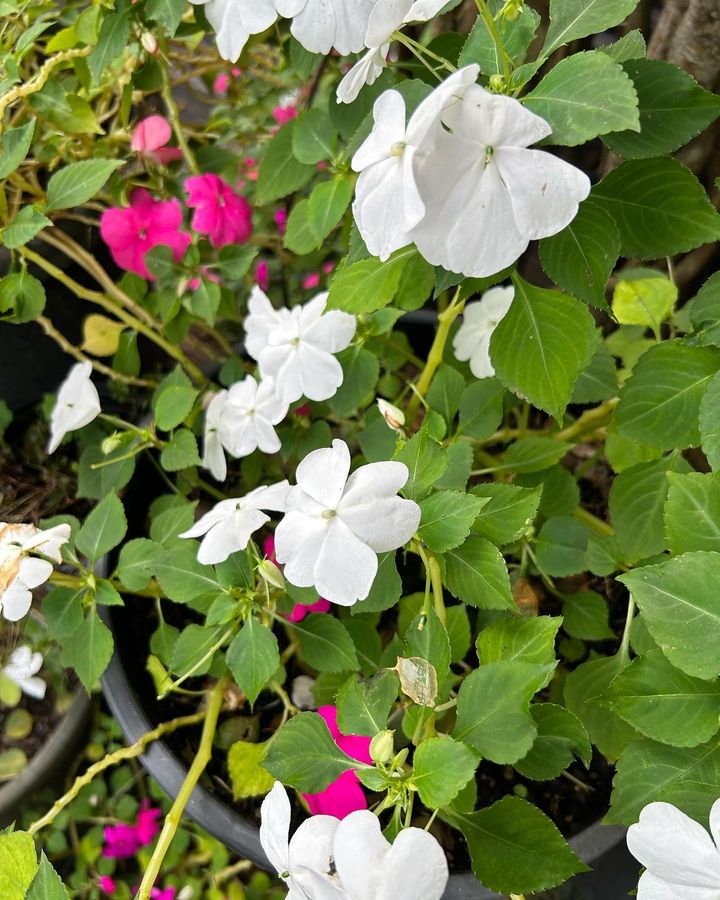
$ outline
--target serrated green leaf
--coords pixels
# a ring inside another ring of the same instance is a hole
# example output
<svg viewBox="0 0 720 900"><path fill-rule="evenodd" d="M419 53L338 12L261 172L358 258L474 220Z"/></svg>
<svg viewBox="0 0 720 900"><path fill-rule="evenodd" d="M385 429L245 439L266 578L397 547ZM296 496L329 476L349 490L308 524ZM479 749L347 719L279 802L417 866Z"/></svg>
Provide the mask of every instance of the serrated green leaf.
<svg viewBox="0 0 720 900"><path fill-rule="evenodd" d="M46 294L42 283L28 272L26 268L22 268L19 272L9 274L0 280L0 312L2 316L0 321L15 324L21 324L32 321L44 311L46 300Z"/></svg>
<svg viewBox="0 0 720 900"><path fill-rule="evenodd" d="M188 428L182 428L175 431L170 440L165 445L161 453L160 461L164 471L173 472L202 464L195 435Z"/></svg>
<svg viewBox="0 0 720 900"><path fill-rule="evenodd" d="M316 172L315 166L299 163L293 153L294 133L298 120L292 120L280 128L267 147L265 154L261 162L257 184L257 203L266 204L284 197L298 190L306 185Z"/></svg>
<svg viewBox="0 0 720 900"><path fill-rule="evenodd" d="M63 587L55 587L44 598L42 608L49 632L56 638L61 640L72 635L83 624L83 606L82 601L86 592L84 588L79 589Z"/></svg>
<svg viewBox="0 0 720 900"><path fill-rule="evenodd" d="M459 417L459 433L478 439L489 437L499 427L503 417L503 401L505 393L505 387L495 378L474 381L465 388L460 396Z"/></svg>
<svg viewBox="0 0 720 900"><path fill-rule="evenodd" d="M26 892L34 877L38 867L35 845L31 836L23 832L5 832L0 835L0 895L5 900L25 900Z"/></svg>
<svg viewBox="0 0 720 900"><path fill-rule="evenodd" d="M419 614L413 619L404 636L403 655L408 658L422 658L431 664L437 676L438 686L442 686L449 673L451 651L448 633L438 614L431 607L425 617Z"/></svg>
<svg viewBox="0 0 720 900"><path fill-rule="evenodd" d="M720 482L716 476L708 474L694 473L681 474L668 472L669 491L664 510L665 531L670 551L676 555L695 550L720 551Z"/></svg>
<svg viewBox="0 0 720 900"><path fill-rule="evenodd" d="M416 787L423 803L431 809L439 809L449 805L470 780L473 776L478 763L478 758L470 748L446 735L440 735L422 742L414 753L412 781Z"/></svg>
<svg viewBox="0 0 720 900"><path fill-rule="evenodd" d="M570 444L548 437L534 436L526 438L521 438L512 443L505 454L503 468L507 468L520 474L540 472L546 470L560 461L571 448Z"/></svg>
<svg viewBox="0 0 720 900"><path fill-rule="evenodd" d="M717 373L709 382L701 401L699 415L699 429L701 437L701 444L703 451L706 455L712 469L716 472L720 470L720 373Z"/></svg>
<svg viewBox="0 0 720 900"><path fill-rule="evenodd" d="M46 211L71 208L83 205L87 201L93 198L103 186L114 171L123 165L123 161L95 159L96 160L84 160L69 164L52 175L48 184L47 193Z"/></svg>
<svg viewBox="0 0 720 900"><path fill-rule="evenodd" d="M389 304L397 292L405 265L415 252L411 246L397 251L386 262L374 257L338 269L331 281L327 309L339 309L355 314L367 313L383 308Z"/></svg>
<svg viewBox="0 0 720 900"><path fill-rule="evenodd" d="M439 369L432 381L426 397L430 407L441 415L447 423L451 423L459 408L462 394L465 388L465 380L462 374L450 366L444 364Z"/></svg>
<svg viewBox="0 0 720 900"><path fill-rule="evenodd" d="M304 111L298 118L293 134L292 148L295 158L301 163L308 165L314 165L324 160L332 159L337 150L337 134L334 129L327 114L319 109L314 108Z"/></svg>
<svg viewBox="0 0 720 900"><path fill-rule="evenodd" d="M602 640L615 638L615 634L607 623L609 615L607 601L598 593L586 590L570 595L563 596L563 628L571 636L580 640Z"/></svg>
<svg viewBox="0 0 720 900"><path fill-rule="evenodd" d="M585 728L575 715L563 707L548 703L540 703L531 705L531 713L539 733L530 751L523 759L513 765L521 775L531 779L544 781L559 777L577 755L588 767L592 753L592 749Z"/></svg>
<svg viewBox="0 0 720 900"><path fill-rule="evenodd" d="M473 63L479 64L481 70L486 76L504 73L503 59L499 53L498 48L482 18L478 17L473 28L464 44L457 63L460 68ZM504 49L510 57L517 61L523 57L531 42L540 21L539 14L529 6L524 5L518 17L513 22L503 16L497 22ZM491 0L489 7L492 15L496 17L503 4L497 0Z"/></svg>
<svg viewBox="0 0 720 900"><path fill-rule="evenodd" d="M2 137L2 148L0 152L0 179L6 178L16 170L25 158L32 142L36 120L32 118L22 126L4 130Z"/></svg>
<svg viewBox="0 0 720 900"><path fill-rule="evenodd" d="M280 664L279 650L277 640L273 632L250 616L239 633L235 636L228 648L226 658L228 666L238 687L244 692L252 707L263 687L276 672Z"/></svg>
<svg viewBox="0 0 720 900"><path fill-rule="evenodd" d="M339 620L330 615L318 613L313 613L299 623L294 623L293 627L299 634L302 653L305 660L309 665L321 672L355 671L359 665L354 645L347 631Z"/></svg>
<svg viewBox="0 0 720 900"><path fill-rule="evenodd" d="M275 779L261 764L270 742L252 743L244 741L235 741L228 751L228 771L235 801L265 795L273 786Z"/></svg>
<svg viewBox="0 0 720 900"><path fill-rule="evenodd" d="M550 0L550 26L540 56L544 60L556 49L566 44L589 35L605 31L624 21L638 4L638 0Z"/></svg>
<svg viewBox="0 0 720 900"><path fill-rule="evenodd" d="M307 211L309 227L315 238L315 245L312 249L318 248L338 225L342 219L351 201L354 190L354 180L349 178L323 182L315 187L309 196Z"/></svg>
<svg viewBox="0 0 720 900"><path fill-rule="evenodd" d="M394 454L394 459L404 463L409 469L409 478L403 490L408 499L418 500L427 493L430 489L444 473L448 466L447 453L430 433L427 418L417 433Z"/></svg>
<svg viewBox="0 0 720 900"><path fill-rule="evenodd" d="M516 609L512 596L506 564L497 547L482 538L473 536L467 540L458 548L448 551L444 556L446 575L446 585L453 595L471 605L485 609Z"/></svg>
<svg viewBox="0 0 720 900"><path fill-rule="evenodd" d="M585 555L590 531L583 523L571 517L559 516L548 519L543 525L536 539L535 548L538 566L541 570L549 575L559 577L577 574L583 571L585 566Z"/></svg>
<svg viewBox="0 0 720 900"><path fill-rule="evenodd" d="M154 564L165 551L161 545L151 540L138 538L128 542L122 547L117 568L117 576L128 590L143 590L149 582L154 570Z"/></svg>
<svg viewBox="0 0 720 900"><path fill-rule="evenodd" d="M4 246L9 249L16 249L30 242L43 228L52 226L52 221L31 206L24 206L12 220L2 231L0 235Z"/></svg>
<svg viewBox="0 0 720 900"><path fill-rule="evenodd" d="M421 539L430 550L441 553L458 546L463 542L469 533L473 523L487 501L483 498L457 491L437 491L419 502L422 513L421 523L418 532Z"/></svg>
<svg viewBox="0 0 720 900"><path fill-rule="evenodd" d="M76 537L76 546L78 550L93 562L120 544L127 531L127 521L122 503L115 493L111 493L106 496L92 511L87 517Z"/></svg>
<svg viewBox="0 0 720 900"><path fill-rule="evenodd" d="M105 670L112 655L114 644L112 634L100 619L94 607L86 616L81 626L62 643L62 660L64 665L73 668L89 695Z"/></svg>
<svg viewBox="0 0 720 900"><path fill-rule="evenodd" d="M346 416L357 410L368 396L374 394L380 373L380 365L378 357L357 343L338 353L337 358L343 369L343 382L333 397L329 399L328 403L335 414L340 417Z"/></svg>
<svg viewBox="0 0 720 900"><path fill-rule="evenodd" d="M69 900L69 895L59 876L43 852L41 856L39 867L25 897L25 900Z"/></svg>
<svg viewBox="0 0 720 900"><path fill-rule="evenodd" d="M472 494L489 499L488 504L483 508L473 524L472 529L480 535L498 546L510 543L528 531L532 525L540 503L542 488L525 488L520 486L497 483L484 483L472 487Z"/></svg>
<svg viewBox="0 0 720 900"><path fill-rule="evenodd" d="M336 700L337 712L337 724L342 733L361 735L372 737L386 728L389 715L398 695L398 683L394 674L385 669L366 681L354 673L338 692Z"/></svg>
<svg viewBox="0 0 720 900"><path fill-rule="evenodd" d="M497 662L520 662L540 665L551 664L555 662L555 640L562 621L561 617L540 616L529 618L507 616L496 619L482 630L478 636L476 643L478 655L481 665Z"/></svg>
<svg viewBox="0 0 720 900"><path fill-rule="evenodd" d="M128 45L130 33L130 24L129 20L130 8L107 14L102 23L97 43L88 57L87 62L94 84L98 84L102 75L110 70L120 57Z"/></svg>

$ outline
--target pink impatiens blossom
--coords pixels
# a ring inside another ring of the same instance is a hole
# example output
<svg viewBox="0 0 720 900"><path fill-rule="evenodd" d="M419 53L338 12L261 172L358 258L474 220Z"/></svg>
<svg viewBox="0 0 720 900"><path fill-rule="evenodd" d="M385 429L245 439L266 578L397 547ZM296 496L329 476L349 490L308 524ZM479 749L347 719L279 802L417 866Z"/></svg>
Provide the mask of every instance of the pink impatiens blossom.
<svg viewBox="0 0 720 900"><path fill-rule="evenodd" d="M292 106L287 106L285 107L279 106L274 108L272 114L278 124L281 126L298 117L298 111L296 107Z"/></svg>
<svg viewBox="0 0 720 900"><path fill-rule="evenodd" d="M219 73L216 77L213 86L213 92L219 96L226 93L230 84L230 76L226 73Z"/></svg>
<svg viewBox="0 0 720 900"><path fill-rule="evenodd" d="M312 815L330 815L342 819L356 810L367 809L367 801L356 772L350 770L345 772L322 792L315 794L303 794ZM371 741L369 737L342 734L337 725L337 707L330 705L319 707L318 712L325 721L337 746L350 757L364 763L373 764L369 751Z"/></svg>
<svg viewBox="0 0 720 900"><path fill-rule="evenodd" d="M274 215L274 220L277 226L279 235L284 235L286 231L287 227L288 215L286 209L280 207Z"/></svg>
<svg viewBox="0 0 720 900"><path fill-rule="evenodd" d="M101 236L109 248L115 263L121 268L150 280L154 280L145 263L145 256L153 248L159 245L169 246L176 262L182 259L191 241L191 235L181 230L183 216L181 207L177 199L164 201L153 198L146 189L136 189L131 196L131 205L126 208L110 208L103 212L100 224Z"/></svg>
<svg viewBox="0 0 720 900"><path fill-rule="evenodd" d="M142 848L150 844L156 836L159 830L158 820L161 815L161 809L150 807L148 802L144 801L141 805L134 825L122 823L112 826L106 826L104 830L104 843L102 855L107 858L115 858L120 859L132 857Z"/></svg>
<svg viewBox="0 0 720 900"><path fill-rule="evenodd" d="M164 889L153 888L150 896L152 900L175 900L176 894L176 887L169 887Z"/></svg>
<svg viewBox="0 0 720 900"><path fill-rule="evenodd" d="M325 613L329 612L331 605L328 601L323 598L317 598L319 599L311 604L296 603L292 611L286 615L287 620L294 623L302 622L310 613ZM275 551L274 538L268 535L263 544L264 553L268 559L280 568L275 559Z"/></svg>
<svg viewBox="0 0 720 900"><path fill-rule="evenodd" d="M140 121L135 128L131 142L131 149L157 164L164 165L182 159L182 151L178 148L166 147L173 133L170 124L164 117L157 115L152 115Z"/></svg>
<svg viewBox="0 0 720 900"><path fill-rule="evenodd" d="M188 206L195 209L191 223L192 228L200 234L207 235L214 246L219 248L231 244L241 244L247 242L252 234L252 210L246 199L236 193L229 184L215 174L210 173L202 175L188 177L185 182L185 187L188 194Z"/></svg>
<svg viewBox="0 0 720 900"><path fill-rule="evenodd" d="M112 896L116 889L116 884L113 878L107 875L99 876L98 883L100 888L106 895Z"/></svg>
<svg viewBox="0 0 720 900"><path fill-rule="evenodd" d="M314 290L319 286L320 282L320 274L316 272L307 275L304 279L302 283L302 287L307 290Z"/></svg>
<svg viewBox="0 0 720 900"><path fill-rule="evenodd" d="M136 833L141 846L146 846L151 843L160 830L158 821L162 813L160 809L150 807L149 803L146 799L142 803L137 815L136 826Z"/></svg>
<svg viewBox="0 0 720 900"><path fill-rule="evenodd" d="M268 262L265 260L260 260L257 264L255 271L255 280L257 284L264 292L268 291L270 285L269 268Z"/></svg>

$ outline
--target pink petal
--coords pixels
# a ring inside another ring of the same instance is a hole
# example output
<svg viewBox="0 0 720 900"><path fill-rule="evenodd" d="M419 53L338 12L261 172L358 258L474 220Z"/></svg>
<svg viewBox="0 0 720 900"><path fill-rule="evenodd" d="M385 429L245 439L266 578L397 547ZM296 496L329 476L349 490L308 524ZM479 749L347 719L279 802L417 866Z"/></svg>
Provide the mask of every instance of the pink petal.
<svg viewBox="0 0 720 900"><path fill-rule="evenodd" d="M154 115L141 120L134 130L131 145L131 149L137 152L143 152L154 151L165 146L170 139L172 132L170 124L163 116Z"/></svg>
<svg viewBox="0 0 720 900"><path fill-rule="evenodd" d="M318 287L320 283L320 273L312 273L305 277L302 283L302 287L309 290L314 289Z"/></svg>
<svg viewBox="0 0 720 900"><path fill-rule="evenodd" d="M369 749L371 741L369 737L353 735L340 735L334 739L336 743L341 750L349 756L361 762L372 764L372 760L370 756Z"/></svg>
<svg viewBox="0 0 720 900"><path fill-rule="evenodd" d="M351 813L358 810L367 809L367 801L357 776L354 771L346 771L323 791L317 794L303 794L304 798L308 803L312 815L330 815L342 819Z"/></svg>
<svg viewBox="0 0 720 900"><path fill-rule="evenodd" d="M144 801L138 813L136 825L136 832L138 839L143 846L149 845L158 833L160 828L158 821L162 814L161 808L150 808L146 800Z"/></svg>
<svg viewBox="0 0 720 900"><path fill-rule="evenodd" d="M288 107L276 107L271 113L280 126L298 117L298 110L294 107L290 106Z"/></svg>

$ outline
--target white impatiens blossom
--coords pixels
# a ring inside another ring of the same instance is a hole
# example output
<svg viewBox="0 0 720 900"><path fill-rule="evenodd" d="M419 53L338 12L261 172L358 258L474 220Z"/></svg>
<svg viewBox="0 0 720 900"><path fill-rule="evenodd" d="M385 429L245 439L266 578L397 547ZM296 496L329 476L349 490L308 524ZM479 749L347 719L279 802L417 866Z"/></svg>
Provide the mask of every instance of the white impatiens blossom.
<svg viewBox="0 0 720 900"><path fill-rule="evenodd" d="M42 678L37 676L43 664L43 657L41 653L32 651L29 646L23 645L15 649L11 654L9 663L3 668L3 673L20 688L23 693L35 699L41 699L45 696L46 684Z"/></svg>
<svg viewBox="0 0 720 900"><path fill-rule="evenodd" d="M255 292L251 313L246 322L248 337L246 344L248 352L257 360L262 378L273 378L277 397L286 405L304 396L311 400L320 401L333 397L343 380L343 369L333 355L348 347L354 336L356 328L356 317L338 310L325 311L328 295L322 292L305 304L289 310L274 310L266 297Z"/></svg>
<svg viewBox="0 0 720 900"><path fill-rule="evenodd" d="M287 480L273 485L259 487L242 497L221 501L197 521L193 527L178 536L182 538L195 538L204 536L198 551L197 560L204 564L215 564L225 561L232 554L246 548L252 534L271 519L263 510L284 511L289 487Z"/></svg>
<svg viewBox="0 0 720 900"><path fill-rule="evenodd" d="M378 568L377 554L394 550L406 543L418 528L421 512L417 503L396 496L408 479L408 468L402 463L394 461L372 463L362 466L349 476L351 459L347 443L335 439L331 448L313 451L298 465L295 485L288 493L285 515L275 531L276 561L285 565L284 576L291 583L301 587L315 586L319 595L336 604L350 606L368 596Z"/></svg>
<svg viewBox="0 0 720 900"><path fill-rule="evenodd" d="M61 563L61 547L69 540L71 531L70 524L61 524L43 531L30 524L9 524L0 522L0 612L7 621L17 621L26 615L32 603L32 590L46 582L53 571L52 561ZM43 559L31 554L38 554L50 559Z"/></svg>
<svg viewBox="0 0 720 900"><path fill-rule="evenodd" d="M317 815L303 821L290 839L289 835L291 812L290 804L285 788L277 781L262 803L261 812L260 840L267 857L289 889L286 900L347 900L348 895L342 891L335 876L331 874L334 836L340 821L333 816Z"/></svg>
<svg viewBox="0 0 720 900"><path fill-rule="evenodd" d="M449 875L447 862L442 848L432 835L419 828L412 827L401 830L391 845L382 834L380 822L376 815L367 810L358 810L342 819L335 830L333 841L333 855L336 875L344 892L350 900L440 900L445 890Z"/></svg>
<svg viewBox="0 0 720 900"><path fill-rule="evenodd" d="M302 7L293 14L291 29L292 34L304 48L314 53L328 54L333 48L343 55L358 52L364 48L369 17L377 0L300 0L294 5Z"/></svg>
<svg viewBox="0 0 720 900"><path fill-rule="evenodd" d="M494 287L488 290L478 302L471 303L465 307L462 324L452 341L456 358L461 361L468 361L473 375L478 378L490 378L495 374L489 353L490 340L495 329L509 310L514 296L514 287Z"/></svg>
<svg viewBox="0 0 720 900"><path fill-rule="evenodd" d="M276 396L274 380L268 377L259 383L249 374L244 380L235 384L229 389L226 403L221 416L221 432L223 445L234 456L238 458L248 456L257 449L264 453L270 454L278 452L281 446L281 442L273 428L284 419L288 410L288 405Z"/></svg>
<svg viewBox="0 0 720 900"><path fill-rule="evenodd" d="M227 476L227 464L223 444L221 430L223 416L228 396L228 390L222 390L215 394L208 405L205 414L205 422L202 465L211 472L213 478L219 481L224 481Z"/></svg>
<svg viewBox="0 0 720 900"><path fill-rule="evenodd" d="M713 804L709 818L710 834L698 823L669 803L653 801L642 810L638 822L630 827L627 834L627 844L630 851L646 869L639 880L637 900L716 900L720 895L720 799Z"/></svg>
<svg viewBox="0 0 720 900"><path fill-rule="evenodd" d="M215 30L218 49L224 59L234 62L238 59L250 36L261 33L271 26L277 20L278 15L291 16L303 6L303 0L190 0L194 3L205 4L205 13L208 20Z"/></svg>
<svg viewBox="0 0 720 900"><path fill-rule="evenodd" d="M92 366L89 361L75 363L58 390L56 402L51 414L50 425L50 439L47 453L53 453L68 432L79 429L93 421L102 412L98 392L91 380Z"/></svg>
<svg viewBox="0 0 720 900"><path fill-rule="evenodd" d="M431 153L440 125L439 115L442 107L478 78L479 66L469 66L450 76L420 104L406 125L406 103L399 91L385 91L374 104L374 128L351 161L353 169L361 173L357 183L353 211L355 220L370 253L384 261L396 250L412 242L413 229L425 218L426 209L417 175L418 158Z"/></svg>

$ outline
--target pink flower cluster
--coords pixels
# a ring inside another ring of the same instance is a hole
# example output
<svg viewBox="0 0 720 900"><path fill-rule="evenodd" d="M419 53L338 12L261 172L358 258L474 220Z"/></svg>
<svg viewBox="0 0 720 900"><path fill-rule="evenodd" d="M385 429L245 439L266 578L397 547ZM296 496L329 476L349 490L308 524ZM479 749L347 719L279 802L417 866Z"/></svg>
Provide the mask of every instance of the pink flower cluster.
<svg viewBox="0 0 720 900"><path fill-rule="evenodd" d="M357 775L353 770L346 771L323 791L317 794L303 794L312 815L330 815L341 819L357 810L367 809L367 801ZM337 708L331 705L319 707L318 712L325 721L337 746L350 757L361 762L372 764L369 750L371 741L369 737L342 734L337 725Z"/></svg>
<svg viewBox="0 0 720 900"><path fill-rule="evenodd" d="M296 623L303 621L309 613L327 613L330 609L330 602L323 598L320 598L312 604L307 604L296 603L291 613L285 617L291 622ZM263 549L266 557L276 565L274 540L273 536L269 536L264 540Z"/></svg>
<svg viewBox="0 0 720 900"><path fill-rule="evenodd" d="M147 801L143 801L140 808L134 825L122 823L114 826L107 826L104 830L104 844L102 852L103 857L120 859L132 857L143 847L148 845L152 842L159 831L158 819L161 815L161 809L150 807Z"/></svg>

